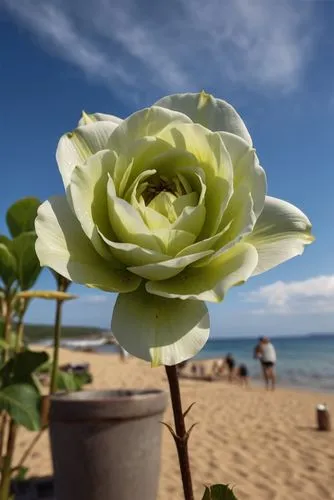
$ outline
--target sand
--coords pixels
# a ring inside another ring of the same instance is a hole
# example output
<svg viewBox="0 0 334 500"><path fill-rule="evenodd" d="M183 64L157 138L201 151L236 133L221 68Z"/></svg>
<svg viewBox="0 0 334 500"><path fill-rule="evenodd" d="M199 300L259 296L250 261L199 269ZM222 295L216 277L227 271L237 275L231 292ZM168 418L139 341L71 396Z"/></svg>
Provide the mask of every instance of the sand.
<svg viewBox="0 0 334 500"><path fill-rule="evenodd" d="M180 380L184 407L196 401L188 417L188 425L198 422L192 433L190 441L190 453L195 495L198 500L202 498L204 484L227 482L233 484L239 500L279 500L334 499L334 432L318 432L315 427L315 405L326 401L334 416L334 395L291 389L278 388L275 392L265 392L261 386L253 386L248 390L226 382L204 382L188 380ZM89 362L94 378L92 387L96 389L121 388L140 388L153 387L167 389L167 380L163 368L151 368L148 364L136 359L130 359L125 363L121 363L116 355L73 352L61 349L60 362ZM163 428L163 435L160 484L158 500L183 499L176 453L173 441L167 429ZM30 475L49 475L52 471L47 432L45 433L33 451L26 464ZM35 434L20 429L15 457L18 459ZM165 421L172 424L172 416L170 406L165 414Z"/></svg>

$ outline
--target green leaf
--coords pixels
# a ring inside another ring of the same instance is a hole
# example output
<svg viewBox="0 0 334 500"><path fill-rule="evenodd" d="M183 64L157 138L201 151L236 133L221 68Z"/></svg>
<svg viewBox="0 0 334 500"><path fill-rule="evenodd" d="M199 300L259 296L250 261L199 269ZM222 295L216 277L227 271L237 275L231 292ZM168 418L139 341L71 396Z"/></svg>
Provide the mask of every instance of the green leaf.
<svg viewBox="0 0 334 500"><path fill-rule="evenodd" d="M36 254L35 247L36 236L35 232L27 232L21 234L13 239L13 253L15 256L17 263L17 275L21 289L24 290L31 288L37 279L41 269L39 261Z"/></svg>
<svg viewBox="0 0 334 500"><path fill-rule="evenodd" d="M26 232L34 231L34 225L35 219L37 215L37 210L41 202L39 199L32 197L26 197L15 202L8 210L6 216L6 221L10 232L13 237L18 237L21 233Z"/></svg>
<svg viewBox="0 0 334 500"><path fill-rule="evenodd" d="M37 352L26 350L26 351L18 353L15 357L10 359L0 370L0 382L2 387L8 386L12 384L27 384L34 385L31 378L32 373L40 366L47 362L48 358L48 354L45 352Z"/></svg>
<svg viewBox="0 0 334 500"><path fill-rule="evenodd" d="M57 389L60 390L64 390L70 392L74 392L80 390L84 384L84 383L76 374L63 372L64 371L58 371L57 376Z"/></svg>
<svg viewBox="0 0 334 500"><path fill-rule="evenodd" d="M216 484L205 488L205 492L203 497L202 500L237 500L236 496L234 494L232 489L227 485L220 484Z"/></svg>
<svg viewBox="0 0 334 500"><path fill-rule="evenodd" d="M0 352L2 349L6 349L10 347L10 346L4 339L0 337Z"/></svg>
<svg viewBox="0 0 334 500"><path fill-rule="evenodd" d="M35 388L27 384L15 384L2 388L0 391L0 410L6 410L16 423L23 426L27 429L32 431L36 431L40 429L40 413L39 411L40 397Z"/></svg>
<svg viewBox="0 0 334 500"><path fill-rule="evenodd" d="M13 479L18 481L22 481L27 478L26 477L29 469L27 467L21 466L20 466L15 476L13 476Z"/></svg>
<svg viewBox="0 0 334 500"><path fill-rule="evenodd" d="M4 284L8 288L12 285L16 278L16 261L14 256L9 249L7 245L1 242L2 237L0 240L0 277Z"/></svg>

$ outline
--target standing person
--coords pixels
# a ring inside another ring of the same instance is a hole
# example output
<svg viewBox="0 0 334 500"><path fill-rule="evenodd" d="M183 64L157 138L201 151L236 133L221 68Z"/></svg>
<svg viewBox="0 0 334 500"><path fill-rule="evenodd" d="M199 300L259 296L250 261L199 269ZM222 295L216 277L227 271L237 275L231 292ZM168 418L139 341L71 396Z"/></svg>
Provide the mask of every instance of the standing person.
<svg viewBox="0 0 334 500"><path fill-rule="evenodd" d="M259 352L261 362L265 381L266 389L268 390L270 384L273 391L275 388L276 380L275 367L277 356L276 358L276 353L275 349L273 345L270 341L268 337L263 337L260 343L260 347Z"/></svg>
<svg viewBox="0 0 334 500"><path fill-rule="evenodd" d="M242 386L247 388L249 385L249 374L247 366L243 363L238 367L237 374L237 376Z"/></svg>
<svg viewBox="0 0 334 500"><path fill-rule="evenodd" d="M234 374L235 366L235 361L231 353L228 353L224 361L224 366L226 363L228 370L228 379L231 383L232 382Z"/></svg>

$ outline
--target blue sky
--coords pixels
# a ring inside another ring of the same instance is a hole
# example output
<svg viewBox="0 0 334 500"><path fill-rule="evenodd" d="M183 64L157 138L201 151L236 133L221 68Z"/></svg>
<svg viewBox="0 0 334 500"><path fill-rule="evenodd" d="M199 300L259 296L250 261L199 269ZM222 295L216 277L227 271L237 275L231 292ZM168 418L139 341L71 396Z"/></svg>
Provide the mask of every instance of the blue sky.
<svg viewBox="0 0 334 500"><path fill-rule="evenodd" d="M232 103L244 118L253 138L259 157L268 177L269 194L290 201L306 212L313 224L316 241L299 257L230 291L224 302L210 307L213 336L302 333L313 331L334 331L334 195L333 135L334 125L334 37L331 25L334 18L334 3L326 1L221 0L179 0L153 5L147 0L94 0L2 0L0 25L3 49L0 55L1 78L0 82L2 118L0 125L2 151L0 208L1 212L0 231L5 232L4 215L8 206L19 197L34 195L42 200L64 191L55 161L55 149L60 135L74 127L82 110L105 112L123 117L169 93L205 90ZM115 297L73 285L72 289L81 299L66 305L64 323L109 327ZM54 304L35 301L27 319L43 323L52 322ZM53 288L54 284L49 272L44 271L38 283L38 288Z"/></svg>

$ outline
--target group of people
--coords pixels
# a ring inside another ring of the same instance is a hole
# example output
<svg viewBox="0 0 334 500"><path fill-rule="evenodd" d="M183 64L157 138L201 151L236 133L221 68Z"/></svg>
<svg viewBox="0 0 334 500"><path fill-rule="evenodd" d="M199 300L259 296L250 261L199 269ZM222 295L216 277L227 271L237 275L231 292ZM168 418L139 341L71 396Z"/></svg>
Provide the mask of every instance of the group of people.
<svg viewBox="0 0 334 500"><path fill-rule="evenodd" d="M212 375L216 377L217 376L223 376L226 368L227 372L228 380L231 382L236 379L244 386L248 386L249 380L249 374L247 366L243 363L236 368L236 363L234 358L231 353L228 353L224 359L221 359L214 362L212 368Z"/></svg>
<svg viewBox="0 0 334 500"><path fill-rule="evenodd" d="M271 390L275 390L276 378L275 368L276 362L276 352L274 347L268 337L261 337L254 349L253 358L259 360L261 364L263 376L265 382L265 386L267 390L271 388ZM247 387L249 383L249 371L246 365L242 362L237 368L235 360L231 353L228 353L225 358L217 360L213 363L212 370L212 375L215 377L224 375L226 370L228 379L231 383L234 379L238 381L244 386Z"/></svg>

